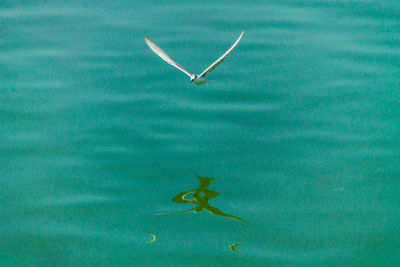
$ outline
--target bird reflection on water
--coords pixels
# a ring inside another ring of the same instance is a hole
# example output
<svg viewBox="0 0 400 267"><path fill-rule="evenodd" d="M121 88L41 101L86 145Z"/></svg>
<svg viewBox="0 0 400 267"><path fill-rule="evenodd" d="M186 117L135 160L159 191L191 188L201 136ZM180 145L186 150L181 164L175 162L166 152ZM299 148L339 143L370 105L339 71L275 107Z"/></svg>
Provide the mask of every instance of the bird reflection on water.
<svg viewBox="0 0 400 267"><path fill-rule="evenodd" d="M220 194L217 192L208 190L207 188L210 184L210 182L215 178L201 177L196 175L198 179L200 184L198 188L182 192L175 196L172 201L178 203L190 203L197 204L197 207L189 210L176 212L162 213L155 214L153 215L175 214L179 214L191 212L197 213L204 209L208 211L212 214L229 218L237 220L247 224L247 222L242 219L235 216L224 213L217 208L213 207L208 204L209 199L214 198ZM188 198L192 193L192 199Z"/></svg>

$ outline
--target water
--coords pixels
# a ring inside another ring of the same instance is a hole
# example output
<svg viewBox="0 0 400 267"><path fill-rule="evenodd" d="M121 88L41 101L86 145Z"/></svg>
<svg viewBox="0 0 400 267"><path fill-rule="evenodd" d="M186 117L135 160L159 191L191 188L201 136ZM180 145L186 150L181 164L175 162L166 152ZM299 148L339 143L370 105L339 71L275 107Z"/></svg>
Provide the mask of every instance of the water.
<svg viewBox="0 0 400 267"><path fill-rule="evenodd" d="M144 1L20 1L0 1L0 77L1 81L0 106L0 266L338 266L392 266L400 264L399 168L400 164L400 84L400 6L398 1L251 1ZM235 40L243 29L246 34L227 60L207 77L212 81L199 87L192 84L187 76L166 64L146 46L142 36L147 35L175 59L192 72L199 73L225 51ZM199 184L196 175L212 178L207 186Z"/></svg>

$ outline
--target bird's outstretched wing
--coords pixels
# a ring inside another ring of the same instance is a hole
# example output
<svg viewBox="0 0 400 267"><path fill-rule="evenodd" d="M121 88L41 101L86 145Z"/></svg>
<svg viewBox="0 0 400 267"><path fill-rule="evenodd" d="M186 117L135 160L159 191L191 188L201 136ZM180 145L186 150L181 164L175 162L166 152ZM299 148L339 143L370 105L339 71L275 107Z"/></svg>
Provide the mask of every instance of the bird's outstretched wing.
<svg viewBox="0 0 400 267"><path fill-rule="evenodd" d="M233 45L219 58L199 75L199 77L205 77L206 75L207 74L214 69L220 64L221 64L228 55L235 47L241 39L244 33L244 30L240 35L239 37Z"/></svg>
<svg viewBox="0 0 400 267"><path fill-rule="evenodd" d="M193 75L187 70L180 65L174 61L160 48L148 38L145 35L144 37L145 41L150 48L159 56L165 61L169 64L175 67L183 72L189 76Z"/></svg>

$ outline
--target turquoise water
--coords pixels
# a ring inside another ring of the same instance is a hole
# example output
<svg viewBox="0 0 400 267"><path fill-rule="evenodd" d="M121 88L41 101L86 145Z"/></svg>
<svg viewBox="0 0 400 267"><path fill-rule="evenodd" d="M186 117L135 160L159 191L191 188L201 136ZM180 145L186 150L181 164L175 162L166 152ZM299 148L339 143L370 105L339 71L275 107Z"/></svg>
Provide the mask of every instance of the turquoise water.
<svg viewBox="0 0 400 267"><path fill-rule="evenodd" d="M400 137L400 25L400 5L398 1L312 1L308 0L278 1L147 1L0 1L0 138L0 266L370 266L400 266ZM225 51L236 39L243 29L246 34L233 52L220 66L208 75L210 82L198 87L192 84L187 76L165 63L146 46L142 36L147 35L172 57L192 72L199 73Z"/></svg>

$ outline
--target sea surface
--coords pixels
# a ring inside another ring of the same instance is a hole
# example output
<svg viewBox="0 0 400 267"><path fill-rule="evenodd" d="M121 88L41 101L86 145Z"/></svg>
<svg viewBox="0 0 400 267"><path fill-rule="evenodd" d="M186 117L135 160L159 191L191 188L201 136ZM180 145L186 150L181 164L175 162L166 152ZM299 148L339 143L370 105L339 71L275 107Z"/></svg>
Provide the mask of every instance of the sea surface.
<svg viewBox="0 0 400 267"><path fill-rule="evenodd" d="M10 0L1 0L0 8L0 266L360 266L400 266L400 2L396 0L342 0L200 1ZM232 45L241 32L245 31L243 38L227 59L207 76L209 82L201 86L190 83L189 77L166 63L149 49L143 39L145 34L174 59L193 73L200 73Z"/></svg>

